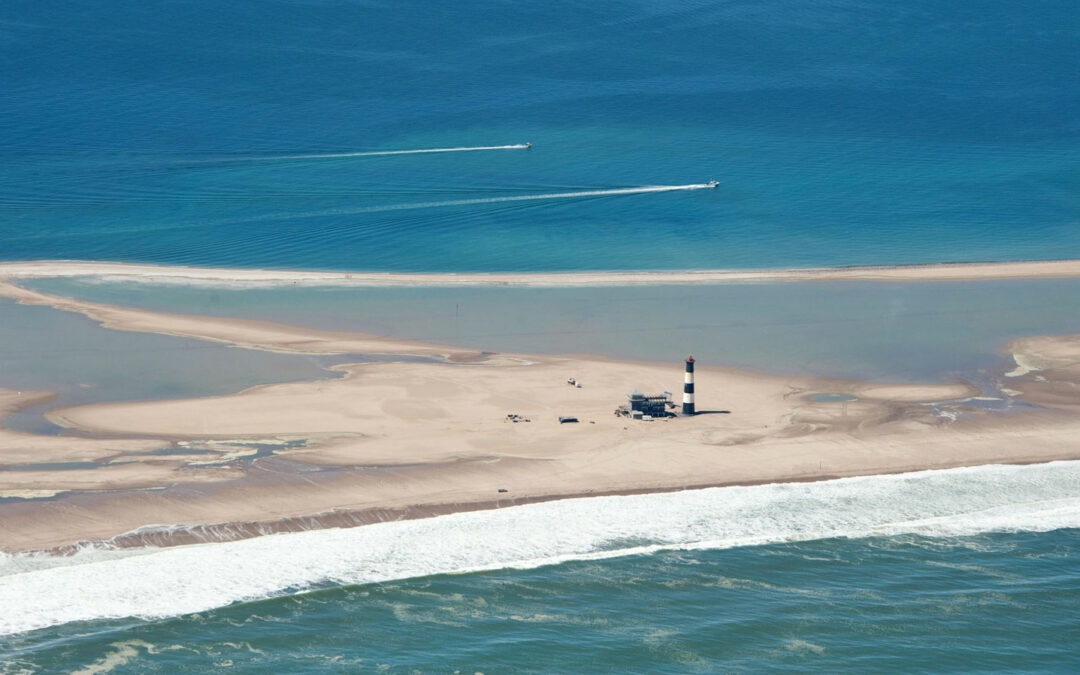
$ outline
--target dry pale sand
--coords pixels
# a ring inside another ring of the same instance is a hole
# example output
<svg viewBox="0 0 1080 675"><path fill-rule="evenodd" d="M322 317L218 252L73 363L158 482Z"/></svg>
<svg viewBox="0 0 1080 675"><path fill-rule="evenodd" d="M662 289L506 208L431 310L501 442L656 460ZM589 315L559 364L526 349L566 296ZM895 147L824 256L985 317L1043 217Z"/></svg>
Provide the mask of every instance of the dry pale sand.
<svg viewBox="0 0 1080 675"><path fill-rule="evenodd" d="M205 536L228 537L289 528L347 524L572 495L808 479L987 463L1044 461L1080 457L1074 441L1080 428L1074 417L1052 413L1002 419L974 416L971 421L950 423L914 400L969 396L966 386L894 388L908 402L862 399L846 404L811 402L806 396L813 391L861 392L858 383L773 377L716 368L698 368L699 401L708 414L666 421L634 422L611 414L629 385L657 390L681 378L678 366L554 358L527 365L370 364L350 366L345 380L261 386L238 395L195 400L85 406L55 411L53 420L103 432L154 431L173 437L216 435L233 439L279 433L310 438L309 446L249 464L242 480L175 485L162 490L77 495L65 501L27 502L5 510L0 532L6 549L49 548L81 539L106 539L148 524L243 523ZM579 424L558 424L559 414L576 414ZM505 422L508 411L529 417L530 422ZM585 382L581 390L565 384L569 373ZM311 466L341 467L329 472L309 472Z"/></svg>
<svg viewBox="0 0 1080 675"><path fill-rule="evenodd" d="M38 437L7 431L0 435L0 464L91 459L110 462L101 468L64 471L0 471L0 475L25 474L8 488L44 495L59 488L72 491L55 498L0 502L0 549L21 550L61 547L80 540L106 540L149 525L203 525L164 536L143 530L116 540L125 543L180 543L197 538L228 538L284 529L350 524L577 495L823 478L1002 462L1032 462L1080 458L1080 422L1074 412L1080 397L1080 342L1074 335L1015 341L1008 348L1025 371L1008 380L1017 396L1045 407L1003 416L966 408L961 400L978 392L968 385L887 385L802 377L779 377L698 365L698 416L649 422L632 421L612 414L629 389L680 391L682 364L626 363L601 358L506 355L461 363L378 363L343 366L345 378L261 386L234 395L188 400L101 404L53 410L50 420L96 438ZM0 295L83 313L114 329L159 332L282 351L449 354L447 348L346 333L331 333L262 322L171 315L60 298L0 282ZM214 451L211 464L204 455L146 456L150 448L195 441ZM257 443L304 439L307 444L250 460ZM810 401L812 392L847 392L858 399L847 403ZM0 413L21 405L11 392L0 392ZM952 400L946 409L967 414L941 416L927 403ZM577 416L577 424L558 424L560 414ZM514 423L506 417L511 412L531 421ZM569 376L582 381L581 389L566 384Z"/></svg>
<svg viewBox="0 0 1080 675"><path fill-rule="evenodd" d="M1064 278L1080 276L1080 260L1058 260L997 263L953 263L918 265L759 270L709 270L630 272L507 273L469 273L419 274L361 272L334 272L185 267L68 261L0 263L0 278L23 278L95 276L129 280L263 284L317 285L396 286L429 285L578 286L686 284L708 284L750 281L807 281L850 280L912 281L1026 278Z"/></svg>

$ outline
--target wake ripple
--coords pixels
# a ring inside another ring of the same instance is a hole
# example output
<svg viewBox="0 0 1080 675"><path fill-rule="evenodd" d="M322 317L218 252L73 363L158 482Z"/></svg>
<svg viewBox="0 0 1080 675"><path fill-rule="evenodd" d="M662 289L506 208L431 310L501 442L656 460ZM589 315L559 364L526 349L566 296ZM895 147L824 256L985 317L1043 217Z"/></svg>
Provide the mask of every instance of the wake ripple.
<svg viewBox="0 0 1080 675"><path fill-rule="evenodd" d="M158 549L86 550L69 557L26 554L0 555L0 634L11 634L74 621L128 617L153 618L185 614L335 584L360 584L439 574L542 566L574 560L599 559L677 549L713 549L840 537L857 538L911 533L939 537L964 536L993 531L1041 531L1080 526L1080 460L1025 466L991 466L843 479L823 482L705 489L675 493L575 499L343 529L280 534L239 541Z"/></svg>
<svg viewBox="0 0 1080 675"><path fill-rule="evenodd" d="M211 159L190 161L186 163L223 163L246 162L264 162L288 160L302 160L373 157L389 156L469 152L524 149L532 148L530 143L488 146L469 146L438 148L374 151L280 155L222 157Z"/></svg>
<svg viewBox="0 0 1080 675"><path fill-rule="evenodd" d="M711 182L702 184L662 185L533 194L434 201L376 205L364 207L330 209L315 211L271 214L220 221L216 224L229 224L297 219L315 217L334 216L407 210L517 202L546 201L568 199L580 199L613 196L685 191L708 189L715 187Z"/></svg>

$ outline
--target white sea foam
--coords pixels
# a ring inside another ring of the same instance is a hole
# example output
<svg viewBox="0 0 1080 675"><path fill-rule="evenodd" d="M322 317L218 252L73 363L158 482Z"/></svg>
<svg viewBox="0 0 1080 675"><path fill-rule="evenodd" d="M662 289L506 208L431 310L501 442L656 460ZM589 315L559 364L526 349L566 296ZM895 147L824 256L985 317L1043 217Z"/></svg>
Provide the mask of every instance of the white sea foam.
<svg viewBox="0 0 1080 675"><path fill-rule="evenodd" d="M823 482L706 489L662 494L575 499L352 528L281 534L239 541L160 549L86 550L67 558L21 554L0 556L0 633L15 633L67 622L102 618L171 616L332 584L356 584L447 573L540 566L574 560L597 559L665 550L718 548L837 537L867 537L911 533L947 537L994 531L1039 531L1080 526L1080 461L1024 466L992 466L844 479Z"/></svg>

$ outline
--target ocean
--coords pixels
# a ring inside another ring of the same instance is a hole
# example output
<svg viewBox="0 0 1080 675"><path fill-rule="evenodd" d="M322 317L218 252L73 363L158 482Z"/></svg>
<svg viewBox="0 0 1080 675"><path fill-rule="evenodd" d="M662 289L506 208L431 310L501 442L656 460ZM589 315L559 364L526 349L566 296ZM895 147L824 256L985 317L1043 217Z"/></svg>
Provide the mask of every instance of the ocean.
<svg viewBox="0 0 1080 675"><path fill-rule="evenodd" d="M756 268L1080 258L1080 12L1069 3L873 1L439 3L358 1L51 3L11 0L0 5L0 261L72 259L236 267L435 272ZM963 671L1076 672L1080 618L1080 483L1075 462L541 504L417 521L169 549L87 550L67 559L0 555L0 672L412 672ZM1035 332L1074 332L1079 289L1072 280L943 284L752 284L710 288L544 289L217 290L126 286L46 279L39 287L103 299L361 329L502 350L680 356L708 337L705 355L716 363L803 373L932 380L1000 373L1003 341ZM0 386L57 385L69 399L195 395L326 374L321 360L237 351L163 336L117 334L111 341L81 318L0 302ZM164 353L172 363L155 378L109 379L121 350L134 372L153 372ZM655 328L626 336L627 323L647 312ZM33 414L13 423L34 429Z"/></svg>
<svg viewBox="0 0 1080 675"><path fill-rule="evenodd" d="M1069 3L1018 4L986 0L945 8L934 2L550 2L527 7L499 2L434 3L277 0L268 4L147 1L135 5L77 0L59 5L13 0L0 7L0 55L7 67L0 97L0 259L70 258L228 266L413 271L517 271L820 266L1062 258L1080 256L1080 98L1076 8ZM525 144L532 149L356 157L320 156L355 152ZM591 196L583 193L659 185L698 185L716 179L716 189Z"/></svg>
<svg viewBox="0 0 1080 675"><path fill-rule="evenodd" d="M1075 672L1076 605L1075 562L1080 531L1073 529L1041 533L1019 532L938 538L918 535L763 545L731 550L675 551L610 560L569 562L543 568L428 577L366 585L347 585L157 620L118 620L74 624L0 641L8 655L8 672L59 672L81 667L83 672L210 672L225 668L240 672L485 672L891 672Z"/></svg>

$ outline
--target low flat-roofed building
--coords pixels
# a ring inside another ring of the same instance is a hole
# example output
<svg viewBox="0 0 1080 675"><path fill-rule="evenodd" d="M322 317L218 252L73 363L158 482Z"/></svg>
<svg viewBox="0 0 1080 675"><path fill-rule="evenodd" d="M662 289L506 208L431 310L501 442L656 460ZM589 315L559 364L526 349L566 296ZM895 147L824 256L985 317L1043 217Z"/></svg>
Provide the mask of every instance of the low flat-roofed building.
<svg viewBox="0 0 1080 675"><path fill-rule="evenodd" d="M655 417L664 417L668 415L668 409L671 404L671 397L668 393L652 395L647 395L640 391L634 391L628 392L628 410L631 412L639 411L644 415L649 415Z"/></svg>

